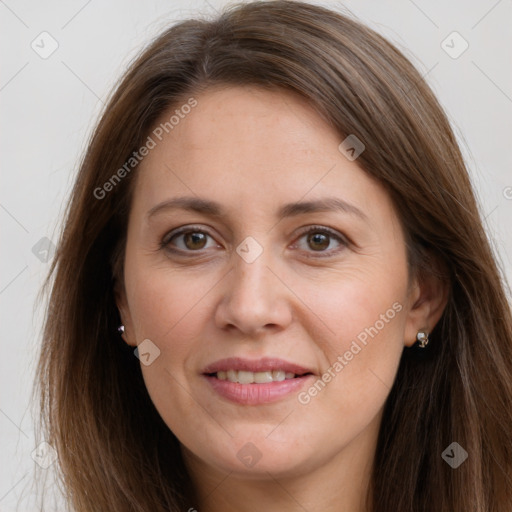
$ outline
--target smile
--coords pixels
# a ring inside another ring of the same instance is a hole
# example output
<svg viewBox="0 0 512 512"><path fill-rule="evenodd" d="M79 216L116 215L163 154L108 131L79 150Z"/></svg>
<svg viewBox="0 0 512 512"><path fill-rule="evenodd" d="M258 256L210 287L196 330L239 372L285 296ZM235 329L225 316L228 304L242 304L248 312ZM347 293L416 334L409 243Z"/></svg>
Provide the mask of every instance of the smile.
<svg viewBox="0 0 512 512"><path fill-rule="evenodd" d="M242 371L238 372L233 370L231 375L232 381L227 376L223 379L218 377L217 374L204 375L212 390L218 395L232 402L243 405L253 405L266 404L279 401L294 393L298 393L303 386L314 376L312 374L298 375L276 371L279 378L282 378L284 373L284 379L280 380L274 380L273 372L257 372L257 373ZM258 383L254 382L256 378L273 379ZM265 377L256 377L263 373ZM227 372L217 372L222 374L227 374ZM238 381L239 378L243 383Z"/></svg>

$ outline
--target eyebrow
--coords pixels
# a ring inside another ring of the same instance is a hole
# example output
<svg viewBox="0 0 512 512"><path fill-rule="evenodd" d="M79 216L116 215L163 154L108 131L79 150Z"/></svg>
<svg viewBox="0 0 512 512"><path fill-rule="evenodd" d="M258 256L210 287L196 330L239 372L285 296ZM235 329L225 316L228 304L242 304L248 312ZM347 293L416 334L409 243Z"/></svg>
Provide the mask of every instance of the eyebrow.
<svg viewBox="0 0 512 512"><path fill-rule="evenodd" d="M316 200L288 203L280 207L275 216L280 220L286 218L308 213L325 212L339 212L351 214L367 221L368 217L357 207L337 197L324 197ZM197 197L176 197L158 204L150 209L147 213L148 219L159 213L170 210L176 209L180 209L219 218L227 217L227 215L221 204L217 202Z"/></svg>

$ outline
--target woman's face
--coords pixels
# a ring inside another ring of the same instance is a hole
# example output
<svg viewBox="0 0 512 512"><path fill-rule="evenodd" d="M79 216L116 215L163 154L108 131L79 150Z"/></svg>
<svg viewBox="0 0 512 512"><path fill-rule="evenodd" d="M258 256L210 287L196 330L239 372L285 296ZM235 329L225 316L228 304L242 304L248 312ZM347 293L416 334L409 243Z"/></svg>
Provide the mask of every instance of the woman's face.
<svg viewBox="0 0 512 512"><path fill-rule="evenodd" d="M188 463L246 476L299 475L335 461L343 454L373 452L383 406L393 382L404 345L412 345L420 323L413 306L418 297L418 286L409 282L404 235L387 192L338 149L343 139L302 99L285 92L271 92L249 87L215 88L198 95L196 107L183 110L178 123L152 148L139 166L129 221L124 274L125 289L118 298L128 344L139 347L143 376L149 393L162 418L182 444ZM167 122L179 105L160 119Z"/></svg>

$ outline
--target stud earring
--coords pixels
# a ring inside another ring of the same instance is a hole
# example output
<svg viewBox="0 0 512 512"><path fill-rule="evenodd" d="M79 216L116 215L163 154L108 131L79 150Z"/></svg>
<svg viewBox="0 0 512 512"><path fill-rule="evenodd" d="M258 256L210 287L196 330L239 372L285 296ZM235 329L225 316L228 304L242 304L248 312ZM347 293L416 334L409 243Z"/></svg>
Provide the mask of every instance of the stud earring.
<svg viewBox="0 0 512 512"><path fill-rule="evenodd" d="M122 335L125 331L125 326L121 324L118 328L118 332Z"/></svg>
<svg viewBox="0 0 512 512"><path fill-rule="evenodd" d="M416 338L417 344L418 347L424 349L429 342L429 333L426 331L420 330L422 331L418 331Z"/></svg>

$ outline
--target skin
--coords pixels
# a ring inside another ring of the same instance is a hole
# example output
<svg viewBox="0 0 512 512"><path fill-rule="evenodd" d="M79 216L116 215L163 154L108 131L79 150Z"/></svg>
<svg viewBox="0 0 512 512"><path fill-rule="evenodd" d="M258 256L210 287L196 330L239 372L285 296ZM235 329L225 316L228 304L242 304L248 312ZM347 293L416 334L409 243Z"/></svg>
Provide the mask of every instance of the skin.
<svg viewBox="0 0 512 512"><path fill-rule="evenodd" d="M409 275L404 236L395 208L384 188L338 150L341 138L305 100L289 92L271 92L252 87L215 87L196 96L198 104L145 158L139 167L129 222L125 258L124 286L117 289L117 302L125 328L124 340L134 347L148 338L161 352L151 365L141 365L146 387L160 415L181 443L184 458L198 494L198 508L202 511L317 511L332 510L362 512L384 404L394 380L403 348L414 343L418 329L432 330L446 304L446 289L432 278L421 282ZM205 366L221 358L239 356L254 359L266 356L283 358L311 369L319 377L350 348L353 341L398 302L401 308L335 376L306 404L300 403L295 392L275 403L252 406L234 404L214 392L200 374ZM279 207L286 203L318 199L332 195L358 208L363 216L341 211L310 212L280 219L275 216ZM149 218L148 212L162 201L181 196L199 197L220 203L226 214L222 217L176 209L161 210ZM250 235L264 250L251 264L240 257L235 248ZM161 239L183 225L210 234L204 241L177 236L162 249ZM250 441L262 457L252 467L242 463L236 454ZM345 243L331 237L309 240L304 228L314 225L333 229ZM170 252L168 248L182 249L181 256Z"/></svg>

